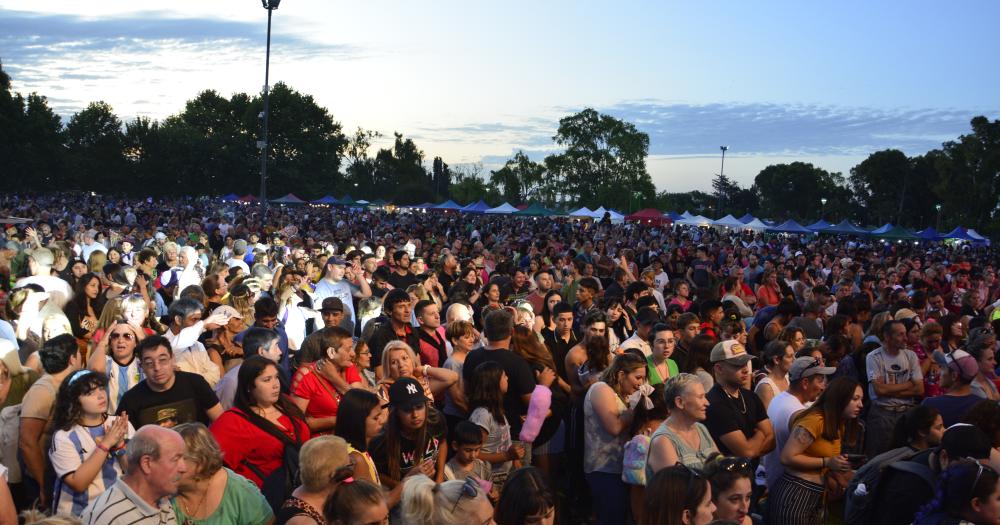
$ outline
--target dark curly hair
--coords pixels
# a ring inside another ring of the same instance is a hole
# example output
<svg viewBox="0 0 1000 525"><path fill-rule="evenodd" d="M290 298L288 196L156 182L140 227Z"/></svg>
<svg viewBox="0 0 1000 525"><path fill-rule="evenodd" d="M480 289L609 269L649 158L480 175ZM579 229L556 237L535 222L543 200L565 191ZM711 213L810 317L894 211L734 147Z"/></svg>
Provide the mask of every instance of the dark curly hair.
<svg viewBox="0 0 1000 525"><path fill-rule="evenodd" d="M78 423L83 413L80 397L98 389L105 389L109 383L107 377L103 374L84 369L76 371L62 382L57 395L54 409L53 428L60 430L68 430Z"/></svg>

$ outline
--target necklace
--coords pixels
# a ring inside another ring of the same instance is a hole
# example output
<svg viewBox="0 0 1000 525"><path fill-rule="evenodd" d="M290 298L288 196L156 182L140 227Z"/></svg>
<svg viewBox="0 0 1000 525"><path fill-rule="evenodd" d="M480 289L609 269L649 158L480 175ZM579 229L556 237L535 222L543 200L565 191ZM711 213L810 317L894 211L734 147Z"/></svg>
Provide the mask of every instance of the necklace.
<svg viewBox="0 0 1000 525"><path fill-rule="evenodd" d="M726 391L726 394L732 404L733 404L734 408L738 408L735 401L738 398L742 403L742 409L739 411L743 414L747 414L747 408L745 398L743 398L741 394L739 389L737 389L737 395L733 396Z"/></svg>
<svg viewBox="0 0 1000 525"><path fill-rule="evenodd" d="M197 513L200 511L201 507L208 495L208 491L211 485L211 482L206 486L202 496L198 502L197 506L191 511L187 504L183 504L185 515L186 513L186 518L183 525L192 525L196 519Z"/></svg>

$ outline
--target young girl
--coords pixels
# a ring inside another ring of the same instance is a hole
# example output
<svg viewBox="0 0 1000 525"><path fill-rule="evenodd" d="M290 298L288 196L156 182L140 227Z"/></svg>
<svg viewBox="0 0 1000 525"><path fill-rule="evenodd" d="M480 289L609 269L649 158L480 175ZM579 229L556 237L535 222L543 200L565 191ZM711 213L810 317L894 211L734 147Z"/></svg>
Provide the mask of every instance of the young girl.
<svg viewBox="0 0 1000 525"><path fill-rule="evenodd" d="M633 516L636 521L641 520L645 495L646 477L646 459L648 455L650 439L652 434L669 415L664 393L664 384L660 383L655 386L644 385L639 388L644 393L641 401L637 404L629 433L633 437L624 447L622 480L630 486L630 499Z"/></svg>
<svg viewBox="0 0 1000 525"><path fill-rule="evenodd" d="M55 430L50 450L50 460L57 476L52 507L57 514L80 515L90 501L112 486L123 473L120 459L123 455L125 443L134 433L134 428L129 424L127 414L107 416L107 378L102 374L86 370L78 370L62 383L57 396L53 424Z"/></svg>
<svg viewBox="0 0 1000 525"><path fill-rule="evenodd" d="M483 460L492 464L491 480L498 488L502 485L511 469L513 462L520 460L524 454L524 446L512 444L509 424L503 410L503 399L508 389L508 378L501 365L495 362L484 362L475 368L469 387L468 398L469 406L472 411L468 420L481 427L486 435L480 456ZM513 468L519 468L519 463Z"/></svg>

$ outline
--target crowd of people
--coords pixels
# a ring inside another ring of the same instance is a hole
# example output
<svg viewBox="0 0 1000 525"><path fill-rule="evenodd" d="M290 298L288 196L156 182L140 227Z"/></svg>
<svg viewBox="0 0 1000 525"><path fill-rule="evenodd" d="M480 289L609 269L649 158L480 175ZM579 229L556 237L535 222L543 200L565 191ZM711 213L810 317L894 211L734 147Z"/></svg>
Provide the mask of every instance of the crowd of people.
<svg viewBox="0 0 1000 525"><path fill-rule="evenodd" d="M136 200L85 194L0 196L0 271L0 477L0 523L168 524L623 524L1000 524L1000 397L997 362L1000 298L996 249L966 244L913 244L858 238L772 235L726 230L558 219L315 207L266 207L202 199Z"/></svg>

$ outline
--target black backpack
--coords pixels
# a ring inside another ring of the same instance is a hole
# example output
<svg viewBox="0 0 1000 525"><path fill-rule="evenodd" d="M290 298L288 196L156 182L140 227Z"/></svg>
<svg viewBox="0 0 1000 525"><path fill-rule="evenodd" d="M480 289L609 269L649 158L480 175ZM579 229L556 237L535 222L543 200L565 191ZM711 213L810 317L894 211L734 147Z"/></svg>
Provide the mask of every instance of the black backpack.
<svg viewBox="0 0 1000 525"><path fill-rule="evenodd" d="M863 466L857 471L849 484L845 493L845 502L844 523L863 524L872 523L875 506L877 502L879 483L887 468L911 473L918 476L933 487L935 482L933 473L928 466L909 460L922 452L907 446L890 450L877 456ZM859 490L860 485L864 485L864 490Z"/></svg>
<svg viewBox="0 0 1000 525"><path fill-rule="evenodd" d="M282 464L267 476L263 471L257 466L244 459L241 463L245 466L263 481L261 492L276 515L285 501L300 483L299 450L302 444L297 424L292 420L292 427L295 437L294 441L274 427L269 425L267 428L258 424L246 414L239 410L233 411L246 419L260 429L284 443Z"/></svg>

